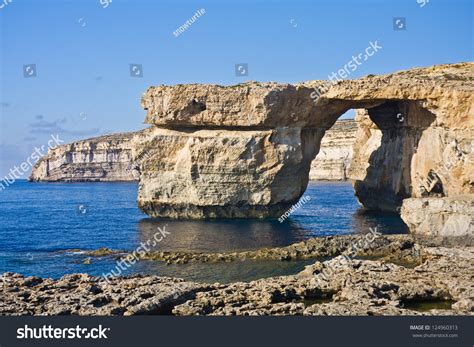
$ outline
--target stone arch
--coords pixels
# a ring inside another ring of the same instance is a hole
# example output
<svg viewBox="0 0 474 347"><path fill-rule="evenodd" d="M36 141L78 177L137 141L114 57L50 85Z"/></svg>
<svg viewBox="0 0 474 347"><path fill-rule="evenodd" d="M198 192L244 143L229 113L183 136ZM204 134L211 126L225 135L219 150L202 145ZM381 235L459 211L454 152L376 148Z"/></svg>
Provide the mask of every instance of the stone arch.
<svg viewBox="0 0 474 347"><path fill-rule="evenodd" d="M153 217L192 218L278 217L301 197L307 187L310 164L318 152L323 135L343 113L352 108L367 110L358 114L359 130L354 161L349 174L360 202L369 209L398 211L404 200L437 194L446 198L474 192L472 149L474 122L473 63L464 63L403 71L393 74L343 81L333 84L322 94L313 91L328 85L328 81L312 81L293 85L287 84L250 82L234 86L198 85L157 86L149 88L141 100L147 114L145 122L153 126L134 137L133 156L147 158L140 164L139 207ZM458 158L450 164L451 158Z"/></svg>

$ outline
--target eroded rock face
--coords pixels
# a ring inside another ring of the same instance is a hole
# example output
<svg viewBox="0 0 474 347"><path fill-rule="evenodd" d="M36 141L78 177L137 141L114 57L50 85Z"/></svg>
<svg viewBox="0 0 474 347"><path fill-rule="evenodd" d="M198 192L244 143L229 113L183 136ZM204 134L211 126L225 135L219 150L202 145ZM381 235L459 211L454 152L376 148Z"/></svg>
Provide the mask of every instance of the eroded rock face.
<svg viewBox="0 0 474 347"><path fill-rule="evenodd" d="M370 77L357 81L343 82L323 95L327 104L331 98L346 100L350 99L367 109L366 115L358 114L358 123L361 128L358 134L354 150L354 157L349 175L355 181L354 186L357 195L362 204L368 208L392 211L398 211L404 198L429 196L448 197L474 193L473 166L474 110L474 63L436 66L422 69L415 69L385 76ZM367 100L383 100L379 105L367 105Z"/></svg>
<svg viewBox="0 0 474 347"><path fill-rule="evenodd" d="M474 236L474 195L465 195L448 198L410 198L404 200L401 210L401 216L412 232L430 237L437 236L447 237Z"/></svg>
<svg viewBox="0 0 474 347"><path fill-rule="evenodd" d="M142 99L142 107L148 111L144 122L163 127L200 127L204 126L219 127L250 127L265 128L288 127L307 127L315 122L315 112L313 100L310 96L313 91L312 86L271 83L250 82L232 86L207 85L193 84L185 85L149 87Z"/></svg>
<svg viewBox="0 0 474 347"><path fill-rule="evenodd" d="M131 140L135 133L125 133L121 134L108 135L63 145L49 151L49 153L38 161L33 168L29 181L64 181L68 182L81 181L132 181L138 179L138 172L134 171L132 165Z"/></svg>
<svg viewBox="0 0 474 347"><path fill-rule="evenodd" d="M373 120L379 108L357 113L356 119L359 125L357 140L354 146L354 156L349 172L349 177L355 181L354 186L356 194L364 206L370 209L378 209L398 212L404 198L413 197L439 197L454 196L473 193L474 181L473 173L474 169L474 160L472 148L473 129L448 129L431 124L428 126L422 121L436 117L420 107L409 103L405 113L392 111L393 116L399 115L401 119L407 116L414 118L418 117L417 124L391 128L383 124L377 125Z"/></svg>
<svg viewBox="0 0 474 347"><path fill-rule="evenodd" d="M314 144L324 133L317 129L283 128L268 130L255 130L239 131L223 129L217 130L194 130L185 131L159 128L155 127L134 137L133 154L141 170L138 200L139 207L150 216L175 218L258 217L277 216L297 201L306 189L310 164L318 149Z"/></svg>
<svg viewBox="0 0 474 347"><path fill-rule="evenodd" d="M213 85L187 85L150 87L143 97L142 105L148 111L145 122L154 125L154 130L135 138L135 158L146 157L140 164L140 180L138 202L141 209L153 217L200 218L278 217L301 197L307 187L310 165L319 149L319 143L326 129L308 126L314 119L314 105L310 95L314 89L303 85L249 82L235 86L225 87Z"/></svg>
<svg viewBox="0 0 474 347"><path fill-rule="evenodd" d="M153 276L136 276L128 278L111 279L107 282L99 278L84 274L72 274L63 276L60 280L45 279L37 277L24 277L18 274L6 273L2 275L1 285L3 298L0 302L0 315L79 315L83 316L94 315L131 315L152 314L157 315L170 314L175 305L195 297L195 292L208 289L208 285L186 282L181 279Z"/></svg>

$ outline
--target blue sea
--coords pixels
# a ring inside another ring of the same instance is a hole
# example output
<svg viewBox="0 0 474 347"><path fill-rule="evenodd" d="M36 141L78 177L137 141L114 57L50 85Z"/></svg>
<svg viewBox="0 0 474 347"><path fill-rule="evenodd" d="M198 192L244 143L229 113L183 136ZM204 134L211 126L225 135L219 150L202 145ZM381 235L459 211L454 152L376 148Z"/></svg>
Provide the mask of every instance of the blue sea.
<svg viewBox="0 0 474 347"><path fill-rule="evenodd" d="M153 249L207 252L246 250L267 247L285 246L312 237L361 233L368 232L369 228L374 228L383 233L407 233L407 227L397 215L364 212L356 200L351 184L344 182L311 182L305 194L310 199L282 223L276 220L244 220L177 221L149 218L136 207L137 183L31 183L21 179L0 193L0 272L15 272L27 275L58 278L65 274L78 272L101 276L115 268L116 260L110 257L92 258L91 264L84 264L85 256L82 251L106 247L119 250L134 250L158 231L158 227L166 226L167 236ZM257 278L295 273L302 270L312 260L287 262L279 261L251 261L217 264L177 264L169 265L155 261L139 261L122 274L142 273L185 278L191 280L210 282L249 281Z"/></svg>

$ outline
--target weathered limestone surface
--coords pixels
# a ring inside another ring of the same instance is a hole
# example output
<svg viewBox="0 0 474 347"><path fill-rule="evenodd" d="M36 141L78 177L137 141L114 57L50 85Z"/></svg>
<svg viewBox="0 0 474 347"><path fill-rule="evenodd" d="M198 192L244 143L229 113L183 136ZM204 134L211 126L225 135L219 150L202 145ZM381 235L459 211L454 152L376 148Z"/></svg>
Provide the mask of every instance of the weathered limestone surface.
<svg viewBox="0 0 474 347"><path fill-rule="evenodd" d="M135 133L127 133L108 135L76 142L69 144L63 145L49 151L47 155L40 159L35 165L29 180L32 181L64 181L68 182L81 181L130 181L138 179L138 172L133 170L132 163L131 140Z"/></svg>
<svg viewBox="0 0 474 347"><path fill-rule="evenodd" d="M474 193L474 179L473 128L452 130L432 125L428 128L420 127L385 128L374 123L370 117L370 112L374 113L374 108L356 113L356 120L359 126L354 147L354 153L349 172L349 177L355 181L354 186L356 194L366 208L393 211L398 211L402 203L403 199L411 197L442 197ZM402 117L410 116L412 119L426 112L414 107L414 112L407 111Z"/></svg>
<svg viewBox="0 0 474 347"><path fill-rule="evenodd" d="M155 126L155 130L135 138L135 158L146 157L140 164L140 179L138 203L143 212L155 217L191 218L248 217L277 217L298 200L306 190L311 162L317 154L325 129L316 127L306 127L315 115L313 101L310 95L313 89L303 85L294 86L286 84L249 82L235 86L227 87L212 85L187 85L150 87L143 97L142 105L148 112L145 122Z"/></svg>
<svg viewBox="0 0 474 347"><path fill-rule="evenodd" d="M143 314L166 315L377 315L474 315L472 275L474 271L474 247L451 248L439 247L428 247L409 240L408 236L387 236L392 242L382 241L385 246L377 259L365 260L341 256L325 261L317 261L296 275L273 277L247 282L203 284L185 281L181 279L152 276L139 276L111 278L107 281L84 274L67 275L57 280L23 276L11 273L3 274L0 283L0 315L134 315ZM412 305L421 302L425 304L442 303L441 308L430 307L422 311ZM361 252L376 248L367 242L357 245ZM404 265L406 256L410 259L417 255L421 260L416 264L410 263ZM352 243L346 244L346 250L350 249ZM380 256L397 255L390 258ZM337 241L334 246L339 247Z"/></svg>
<svg viewBox="0 0 474 347"><path fill-rule="evenodd" d="M417 315L421 314L440 315L473 314L474 306L470 271L474 269L473 262L474 250L470 248L465 250L455 250L442 248L424 250L425 261L414 269L394 264L368 260L353 260L349 261L341 256L325 262L317 262L296 275L257 280L249 283L234 283L209 291L197 293L196 298L175 307L172 312L177 315ZM427 303L439 301L453 301L452 305L443 309L434 309L423 312L410 308L410 303L420 301Z"/></svg>
<svg viewBox="0 0 474 347"><path fill-rule="evenodd" d="M162 127L203 127L242 127L265 128L290 127L307 127L316 115L311 95L313 88L303 85L292 85L288 84L250 82L232 86L206 85L194 84L170 86L163 85L149 88L142 98L142 107L148 111L145 123L156 125Z"/></svg>
<svg viewBox="0 0 474 347"><path fill-rule="evenodd" d="M469 195L459 196L448 198L412 198L404 200L401 210L401 216L412 232L422 235L429 236L455 237L462 236L474 236L474 195Z"/></svg>
<svg viewBox="0 0 474 347"><path fill-rule="evenodd" d="M24 277L18 274L6 273L2 277L2 297L0 301L0 315L129 315L152 314L158 315L169 314L177 303L182 303L194 297L196 291L208 289L208 285L189 282L185 282L181 279L153 276L144 277L136 276L128 278L113 279L108 282L102 281L98 278L85 274L72 274L63 276L60 280L45 279L37 277Z"/></svg>
<svg viewBox="0 0 474 347"><path fill-rule="evenodd" d="M320 150L315 159L312 161L309 175L311 180L347 180L353 153L353 147L356 140L357 126L355 120L338 120L333 127L326 131L320 145Z"/></svg>
<svg viewBox="0 0 474 347"><path fill-rule="evenodd" d="M403 199L411 197L446 196L451 197L474 192L473 164L474 112L474 63L436 66L431 68L409 70L391 75L368 78L360 80L357 90L352 89L358 81L347 81L344 87L329 90L327 97L356 99L375 99L382 98L386 100L383 104L368 109L365 115L358 113L357 120L360 127L354 149L354 156L349 175L355 181L354 188L359 199L367 208L398 211Z"/></svg>
<svg viewBox="0 0 474 347"><path fill-rule="evenodd" d="M314 144L317 138L322 137L322 131L317 129L283 128L268 130L252 130L240 131L224 129L212 130L191 130L187 131L167 129L154 127L136 136L133 141L133 154L141 170L138 200L139 207L151 216L176 218L251 217L264 217L277 215L296 202L306 189L310 164L318 149Z"/></svg>

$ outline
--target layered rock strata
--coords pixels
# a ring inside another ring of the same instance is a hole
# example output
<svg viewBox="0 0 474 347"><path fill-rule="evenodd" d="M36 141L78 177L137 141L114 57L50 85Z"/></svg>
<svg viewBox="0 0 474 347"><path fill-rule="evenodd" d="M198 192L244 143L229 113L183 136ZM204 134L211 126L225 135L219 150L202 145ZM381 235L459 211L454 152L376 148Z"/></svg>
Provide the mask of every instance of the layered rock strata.
<svg viewBox="0 0 474 347"><path fill-rule="evenodd" d="M319 150L319 144L325 128L304 128L313 111L310 87L251 82L229 87L210 85L187 85L150 87L144 96L141 103L148 112L145 122L154 125L154 129L135 138L135 158L146 157L141 163L138 202L141 209L148 214L155 217L187 218L252 217L260 218L277 216L299 200L306 189L310 164Z"/></svg>
<svg viewBox="0 0 474 347"><path fill-rule="evenodd" d="M133 170L131 146L131 140L136 133L132 132L97 137L60 146L54 149L50 149L47 155L40 159L35 165L29 180L32 181L63 181L67 182L84 181L132 181L138 179L138 172Z"/></svg>
<svg viewBox="0 0 474 347"><path fill-rule="evenodd" d="M315 159L312 161L309 176L311 180L330 180L343 181L348 179L350 165L352 160L353 151L353 147L356 140L357 124L354 120L338 120L325 134L321 141L320 150Z"/></svg>
<svg viewBox="0 0 474 347"><path fill-rule="evenodd" d="M252 130L232 130L226 129L185 131L155 127L134 137L133 155L140 164L140 180L138 198L138 205L146 213L155 217L186 218L237 218L252 217L259 218L278 215L298 201L307 187L310 164L318 149L314 144L322 135L322 130L316 129L287 128Z"/></svg>

